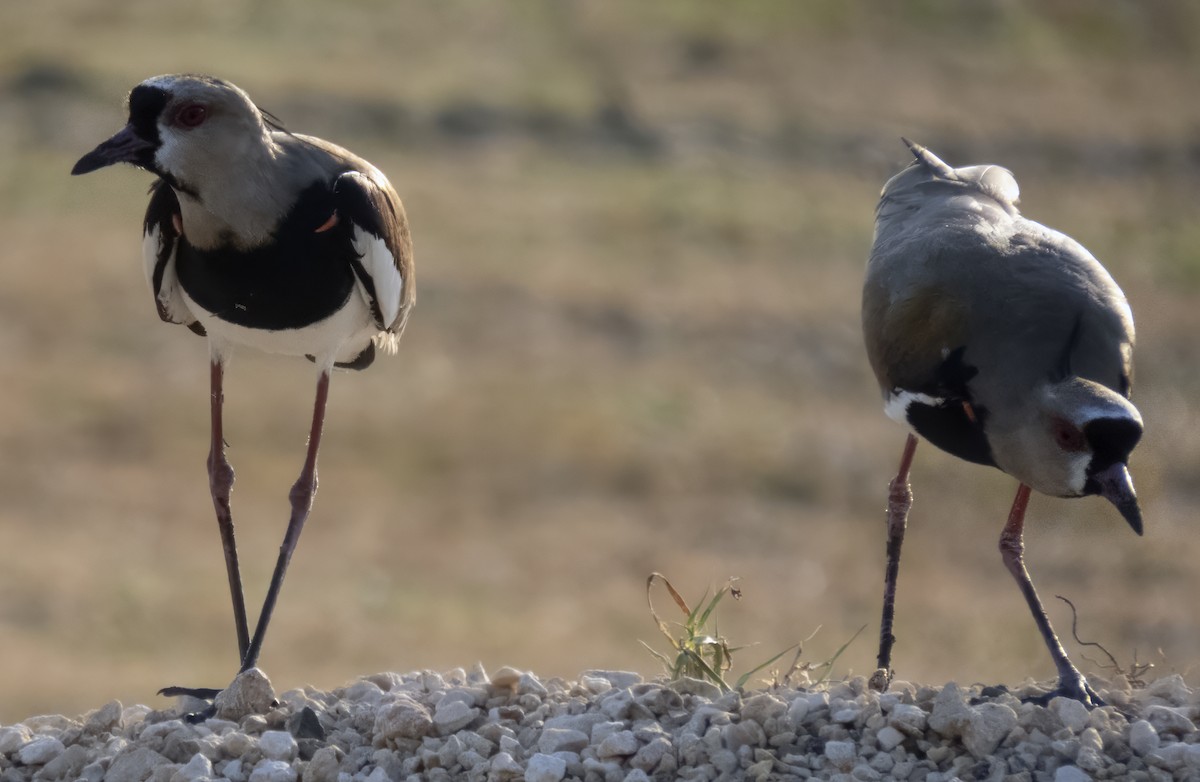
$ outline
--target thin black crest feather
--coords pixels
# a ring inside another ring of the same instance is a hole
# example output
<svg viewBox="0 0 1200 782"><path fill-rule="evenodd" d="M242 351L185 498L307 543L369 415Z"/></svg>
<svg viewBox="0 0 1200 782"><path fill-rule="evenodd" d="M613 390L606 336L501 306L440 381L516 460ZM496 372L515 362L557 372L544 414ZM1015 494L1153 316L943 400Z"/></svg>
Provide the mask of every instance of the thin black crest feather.
<svg viewBox="0 0 1200 782"><path fill-rule="evenodd" d="M1080 337L1083 313L1081 311L1076 313L1072 328L1058 361L1055 373L1051 376L1051 380L1058 381L1064 380L1072 375L1071 356Z"/></svg>
<svg viewBox="0 0 1200 782"><path fill-rule="evenodd" d="M256 106L265 124L273 130L281 132L291 136L293 135L291 131L287 129L283 122L270 112L260 107Z"/></svg>
<svg viewBox="0 0 1200 782"><path fill-rule="evenodd" d="M286 127L282 121L270 112L256 105L255 106L267 127L275 131L280 132L302 143L315 148L315 145L305 137L299 136Z"/></svg>

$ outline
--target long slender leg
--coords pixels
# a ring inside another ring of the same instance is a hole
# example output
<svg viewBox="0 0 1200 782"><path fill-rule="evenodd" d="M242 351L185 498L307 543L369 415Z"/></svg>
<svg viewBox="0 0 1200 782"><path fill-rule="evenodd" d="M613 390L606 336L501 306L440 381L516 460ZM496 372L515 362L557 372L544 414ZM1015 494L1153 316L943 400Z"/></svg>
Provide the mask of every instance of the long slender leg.
<svg viewBox="0 0 1200 782"><path fill-rule="evenodd" d="M318 379L311 427L306 458L300 476L290 491L291 515L262 610L253 636L242 661L241 672L256 666L267 627L279 595L287 568L310 510L317 485L317 460L329 387L329 369L324 369Z"/></svg>
<svg viewBox="0 0 1200 782"><path fill-rule="evenodd" d="M235 474L225 455L222 418L223 398L223 361L215 356L211 363L211 441L207 464L210 482L210 489L222 541L233 608L239 655L239 660L245 657L249 642L248 623L231 511L230 497Z"/></svg>
<svg viewBox="0 0 1200 782"><path fill-rule="evenodd" d="M887 536L885 583L878 658L878 668L871 677L869 683L871 688L880 691L886 690L893 677L890 661L895 638L893 631L896 588L901 549L906 528L908 514L912 501L912 494L908 479L909 472L918 441L915 435L910 433L905 444L897 474L890 484L887 515Z"/></svg>
<svg viewBox="0 0 1200 782"><path fill-rule="evenodd" d="M1052 627L1023 561L1023 529L1026 510L1030 495L1030 488L1022 483L1018 489L1008 520L999 539L999 546L1004 563L1017 582L1056 666L1059 678L1058 689L1047 695L1046 700L1056 695L1063 695L1093 706L1103 705L1103 702L1087 683L1085 678L1071 662Z"/></svg>
<svg viewBox="0 0 1200 782"><path fill-rule="evenodd" d="M225 444L223 434L223 384L224 356L214 346L210 365L211 413L211 440L207 463L211 494L222 542L233 608L238 645L239 661L245 658L249 642L248 623L231 511L230 497L234 479L234 472L225 455ZM160 690L158 694L170 697L188 695L203 699L212 699L220 689L170 686Z"/></svg>

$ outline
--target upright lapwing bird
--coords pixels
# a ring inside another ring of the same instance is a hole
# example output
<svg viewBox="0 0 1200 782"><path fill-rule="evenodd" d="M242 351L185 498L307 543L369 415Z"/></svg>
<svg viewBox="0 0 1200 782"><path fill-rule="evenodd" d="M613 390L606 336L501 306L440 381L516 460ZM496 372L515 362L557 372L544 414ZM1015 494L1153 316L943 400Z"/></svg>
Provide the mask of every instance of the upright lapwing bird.
<svg viewBox="0 0 1200 782"><path fill-rule="evenodd" d="M881 389L887 414L936 446L970 462L996 467L1020 481L1016 498L999 541L1003 562L1018 582L1058 670L1058 693L1095 705L1100 701L1060 645L1023 563L1023 525L1030 489L1055 497L1101 496L1110 501L1139 536L1142 532L1142 517L1126 464L1143 431L1141 415L1130 402L1134 331L1131 311L1120 289L1100 263L1072 238L1021 216L1017 209L1018 185L1009 170L988 164L953 169L922 146L906 141L916 160L885 184L877 209L875 235L864 283L862 317L867 354ZM889 683L896 576L911 496L907 477L918 439L910 433L889 495L887 565L878 670L871 682L881 690Z"/></svg>
<svg viewBox="0 0 1200 782"><path fill-rule="evenodd" d="M159 317L208 337L211 361L211 440L207 471L223 545L233 605L241 671L255 666L287 567L310 509L317 485L317 460L331 371L336 367L362 370L372 364L378 349L393 354L415 300L412 246L405 213L394 188L377 168L342 147L315 137L289 133L234 84L203 75L168 75L151 78L134 87L128 98L129 124L78 161L71 174L83 174L117 163L128 163L156 174L143 226L143 260ZM317 370L316 394L306 457L299 478L290 492L291 516L258 623L249 636L230 507L234 474L226 458L222 427L224 365L237 345L309 358ZM185 692L212 694L216 691L168 688L169 695Z"/></svg>

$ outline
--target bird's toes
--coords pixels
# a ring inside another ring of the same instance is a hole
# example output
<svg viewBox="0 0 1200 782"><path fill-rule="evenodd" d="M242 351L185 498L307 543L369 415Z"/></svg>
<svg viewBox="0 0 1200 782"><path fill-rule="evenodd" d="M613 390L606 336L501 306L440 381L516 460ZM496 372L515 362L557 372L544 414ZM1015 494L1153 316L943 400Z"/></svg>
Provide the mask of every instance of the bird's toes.
<svg viewBox="0 0 1200 782"><path fill-rule="evenodd" d="M1105 702L1088 683L1082 675L1077 674L1073 676L1060 677L1058 685L1055 689L1041 695L1023 698L1023 702L1028 702L1043 706L1047 706L1051 700L1057 697L1064 697L1079 701L1089 708L1094 708L1106 706Z"/></svg>
<svg viewBox="0 0 1200 782"><path fill-rule="evenodd" d="M203 700L210 701L223 690L219 688L197 688L177 686L168 686L159 690L157 694L166 697L181 697L186 696Z"/></svg>
<svg viewBox="0 0 1200 782"><path fill-rule="evenodd" d="M889 687L895 673L889 668L881 668L875 670L868 681L868 685L871 690L877 692L885 692Z"/></svg>
<svg viewBox="0 0 1200 782"><path fill-rule="evenodd" d="M190 724L199 724L214 716L216 712L215 699L223 690L214 688L200 688L176 686L168 686L159 690L158 694L167 697L175 697L180 699L180 709L182 713L182 719Z"/></svg>
<svg viewBox="0 0 1200 782"><path fill-rule="evenodd" d="M186 712L183 716L183 720L189 724L200 724L215 716L217 710L215 704L210 704L204 708L196 711Z"/></svg>

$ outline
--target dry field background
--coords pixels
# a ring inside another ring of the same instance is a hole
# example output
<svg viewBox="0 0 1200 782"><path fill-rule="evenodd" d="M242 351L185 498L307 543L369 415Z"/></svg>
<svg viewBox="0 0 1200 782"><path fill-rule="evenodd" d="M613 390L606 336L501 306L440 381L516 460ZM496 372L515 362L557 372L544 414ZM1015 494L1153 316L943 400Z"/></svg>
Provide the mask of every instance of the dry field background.
<svg viewBox="0 0 1200 782"><path fill-rule="evenodd" d="M1198 354L1200 319L1200 10L1191 1L1099 4L1065 0L973 2L560 2L160 3L51 0L0 5L0 627L0 723L43 712L78 713L112 698L153 703L162 684L222 685L237 666L224 572L205 479L207 367L205 341L157 320L141 274L139 228L149 176L127 168L71 179L72 161L123 124L122 95L136 82L158 72L208 71L236 81L293 129L325 136L363 153L390 175L406 202L416 239L420 299L398 357L334 379L316 503L261 659L278 686L335 686L368 671L507 664L566 677L592 667L656 671L637 639L658 640L643 601L646 574L662 570L689 596L740 575L745 598L725 611L719 628L734 641L760 644L737 658L743 669L821 627L805 656L819 662L866 624L835 673L871 671L882 583L884 494L905 434L885 418L859 341L858 297L879 186L907 160L900 134L927 144L953 164L1000 162L1018 175L1026 214L1073 234L1107 264L1130 298L1140 327L1135 396L1148 428L1132 465L1148 527L1139 540L1103 500L1033 500L1027 562L1061 632L1070 625L1056 592L1076 601L1083 637L1184 673L1200 658ZM914 507L899 590L896 665L902 679L1002 682L1051 677L1053 668L994 546L1016 485L1002 473L958 462L926 445L917 452ZM227 434L238 479L233 498L251 606L258 606L286 519L286 493L300 465L314 378L307 363L245 353L227 374Z"/></svg>

